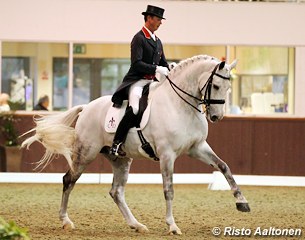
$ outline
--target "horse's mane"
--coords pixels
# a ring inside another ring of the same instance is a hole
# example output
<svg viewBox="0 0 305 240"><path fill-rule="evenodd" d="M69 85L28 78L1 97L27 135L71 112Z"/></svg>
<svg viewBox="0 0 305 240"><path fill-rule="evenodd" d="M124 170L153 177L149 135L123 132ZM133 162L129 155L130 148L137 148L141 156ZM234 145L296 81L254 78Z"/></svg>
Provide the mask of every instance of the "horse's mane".
<svg viewBox="0 0 305 240"><path fill-rule="evenodd" d="M216 58L211 56L205 55L196 55L198 56L194 56L181 61L170 71L170 74L178 74L182 71L191 63L193 64L194 63L201 61L210 61L208 62L217 61L217 62L220 61Z"/></svg>

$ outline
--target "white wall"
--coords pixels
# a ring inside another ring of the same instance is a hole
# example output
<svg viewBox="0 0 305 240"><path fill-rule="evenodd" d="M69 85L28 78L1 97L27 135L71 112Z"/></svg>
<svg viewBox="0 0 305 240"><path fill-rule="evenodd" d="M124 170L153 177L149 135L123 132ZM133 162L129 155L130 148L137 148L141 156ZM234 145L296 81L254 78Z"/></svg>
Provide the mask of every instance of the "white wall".
<svg viewBox="0 0 305 240"><path fill-rule="evenodd" d="M141 12L145 10L147 4L154 4L166 9L165 15L166 19L158 32L164 43L195 44L247 45L276 45L305 46L305 34L302 30L305 19L305 4L285 3L210 2L196 1L119 1L84 0L0 0L0 40L55 41L104 42L130 43L130 39L143 23Z"/></svg>

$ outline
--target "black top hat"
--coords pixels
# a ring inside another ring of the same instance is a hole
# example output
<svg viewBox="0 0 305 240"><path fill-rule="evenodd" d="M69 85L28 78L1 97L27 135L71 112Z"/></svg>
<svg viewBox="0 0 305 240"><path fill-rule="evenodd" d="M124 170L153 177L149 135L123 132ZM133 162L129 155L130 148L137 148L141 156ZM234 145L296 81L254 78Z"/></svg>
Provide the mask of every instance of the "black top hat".
<svg viewBox="0 0 305 240"><path fill-rule="evenodd" d="M150 5L147 5L147 9L146 12L142 12L142 15L151 15L156 16L160 18L164 19L166 18L163 18L164 9L154 6Z"/></svg>

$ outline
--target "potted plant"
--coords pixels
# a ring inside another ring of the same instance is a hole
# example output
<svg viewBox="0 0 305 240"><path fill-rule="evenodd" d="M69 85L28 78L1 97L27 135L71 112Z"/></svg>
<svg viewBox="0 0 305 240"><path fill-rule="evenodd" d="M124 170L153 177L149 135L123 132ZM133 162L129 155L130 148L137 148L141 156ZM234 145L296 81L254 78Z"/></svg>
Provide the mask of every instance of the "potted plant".
<svg viewBox="0 0 305 240"><path fill-rule="evenodd" d="M28 237L27 229L23 228L21 228L13 221L6 222L5 220L0 217L0 239L15 240L19 239L30 240L29 235Z"/></svg>
<svg viewBox="0 0 305 240"><path fill-rule="evenodd" d="M19 120L14 113L15 112L9 111L11 112L1 112L0 115L0 127L2 144L1 145L1 154L0 152L2 165L2 170L10 172L20 172L21 168L22 152L19 147L18 136L18 132L15 126L16 124Z"/></svg>

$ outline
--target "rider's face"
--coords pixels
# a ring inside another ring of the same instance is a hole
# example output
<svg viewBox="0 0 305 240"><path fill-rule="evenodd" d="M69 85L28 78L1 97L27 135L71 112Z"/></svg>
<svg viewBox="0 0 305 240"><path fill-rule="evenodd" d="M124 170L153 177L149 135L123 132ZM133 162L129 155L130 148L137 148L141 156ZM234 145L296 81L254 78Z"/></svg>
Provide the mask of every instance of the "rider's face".
<svg viewBox="0 0 305 240"><path fill-rule="evenodd" d="M148 16L146 24L148 26L146 26L152 33L157 30L162 23L162 18L160 18L156 16Z"/></svg>

